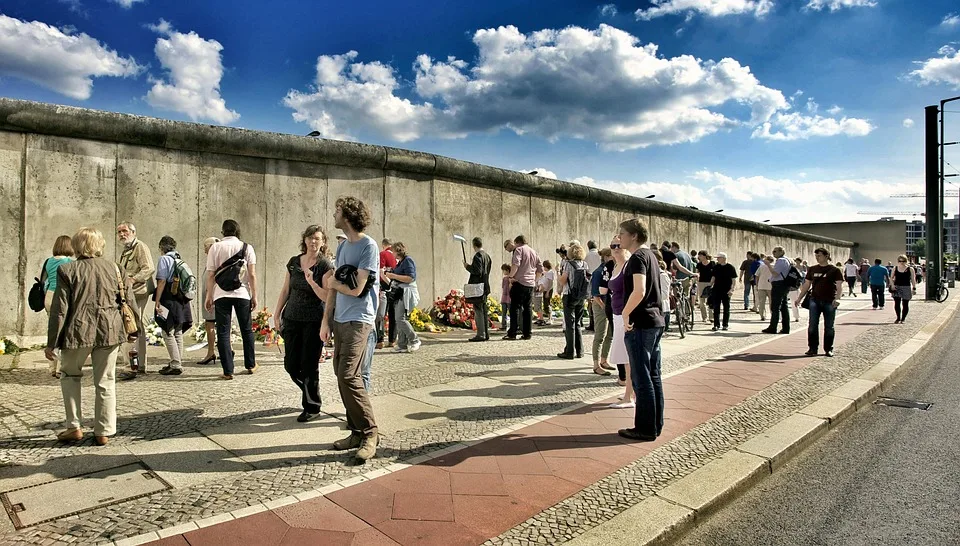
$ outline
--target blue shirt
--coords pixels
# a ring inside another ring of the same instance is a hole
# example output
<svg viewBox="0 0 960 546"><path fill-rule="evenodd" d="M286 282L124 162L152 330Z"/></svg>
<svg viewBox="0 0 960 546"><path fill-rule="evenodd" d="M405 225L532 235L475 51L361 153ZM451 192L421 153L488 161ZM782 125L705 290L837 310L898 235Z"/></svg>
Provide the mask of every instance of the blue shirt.
<svg viewBox="0 0 960 546"><path fill-rule="evenodd" d="M887 284L890 274L887 268L881 265L874 265L869 268L868 273L870 285L879 286L883 286Z"/></svg>
<svg viewBox="0 0 960 546"><path fill-rule="evenodd" d="M779 257L773 264L774 273L771 278L771 282L777 282L785 280L790 271L791 263L786 257Z"/></svg>
<svg viewBox="0 0 960 546"><path fill-rule="evenodd" d="M415 282L417 277L417 271L415 262L411 257L407 256L401 261L397 265L393 270L394 274L399 275L410 276Z"/></svg>
<svg viewBox="0 0 960 546"><path fill-rule="evenodd" d="M337 247L335 264L337 268L349 264L358 268L358 282L366 283L362 272L366 271L373 276L374 281L365 297L353 297L337 292L336 297L334 320L339 323L356 322L361 322L373 325L375 321L379 286L378 280L379 262L379 249L377 243L370 237L366 235L356 242L345 240Z"/></svg>
<svg viewBox="0 0 960 546"><path fill-rule="evenodd" d="M163 280L168 282L172 282L174 274L175 265L175 261L181 259L179 254L175 251L171 251L161 257L158 262L156 270L156 280Z"/></svg>
<svg viewBox="0 0 960 546"><path fill-rule="evenodd" d="M603 262L596 270L592 272L590 279L591 283L591 297L601 297L600 290L601 286L605 286L604 279L606 272L605 264Z"/></svg>
<svg viewBox="0 0 960 546"><path fill-rule="evenodd" d="M758 270L761 266L766 266L762 260L756 260L750 264L749 269L749 273L751 277L755 277Z"/></svg>

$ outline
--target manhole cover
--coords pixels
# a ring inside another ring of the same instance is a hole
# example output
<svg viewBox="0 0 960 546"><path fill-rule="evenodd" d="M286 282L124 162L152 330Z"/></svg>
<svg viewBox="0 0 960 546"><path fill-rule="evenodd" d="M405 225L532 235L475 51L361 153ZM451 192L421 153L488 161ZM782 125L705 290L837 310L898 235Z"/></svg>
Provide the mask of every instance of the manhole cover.
<svg viewBox="0 0 960 546"><path fill-rule="evenodd" d="M875 400L875 404L913 409L928 410L932 405L932 403L919 402L911 400L897 399L883 397L879 397Z"/></svg>
<svg viewBox="0 0 960 546"><path fill-rule="evenodd" d="M6 492L0 496L4 507L17 530L39 524L152 494L172 487L140 462L110 469Z"/></svg>

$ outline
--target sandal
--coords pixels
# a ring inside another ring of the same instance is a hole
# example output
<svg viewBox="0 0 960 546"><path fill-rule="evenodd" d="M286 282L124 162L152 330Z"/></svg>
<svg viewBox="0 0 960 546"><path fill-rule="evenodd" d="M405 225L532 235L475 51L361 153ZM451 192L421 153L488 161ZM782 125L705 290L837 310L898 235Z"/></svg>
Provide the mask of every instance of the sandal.
<svg viewBox="0 0 960 546"><path fill-rule="evenodd" d="M601 368L594 368L593 372L597 375L604 376L610 376L611 374L610 372Z"/></svg>
<svg viewBox="0 0 960 546"><path fill-rule="evenodd" d="M615 370L616 368L612 366L611 366L607 363L600 363L600 367L605 370Z"/></svg>

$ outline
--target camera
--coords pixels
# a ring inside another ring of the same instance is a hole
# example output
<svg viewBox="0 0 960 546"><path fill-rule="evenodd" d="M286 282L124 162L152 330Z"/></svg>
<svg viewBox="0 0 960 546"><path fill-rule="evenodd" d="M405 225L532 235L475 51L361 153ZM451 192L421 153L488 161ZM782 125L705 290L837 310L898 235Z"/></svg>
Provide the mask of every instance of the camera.
<svg viewBox="0 0 960 546"><path fill-rule="evenodd" d="M565 257L567 256L567 250L563 247L562 247L555 249L555 251L558 255Z"/></svg>

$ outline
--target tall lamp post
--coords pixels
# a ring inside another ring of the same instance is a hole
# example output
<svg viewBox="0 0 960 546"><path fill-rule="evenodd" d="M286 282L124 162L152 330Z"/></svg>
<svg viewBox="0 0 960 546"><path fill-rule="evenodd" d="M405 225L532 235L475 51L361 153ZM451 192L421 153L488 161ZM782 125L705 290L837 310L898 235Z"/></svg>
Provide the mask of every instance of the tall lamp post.
<svg viewBox="0 0 960 546"><path fill-rule="evenodd" d="M943 261L944 191L946 176L945 169L945 146L957 144L957 142L945 143L945 104L960 100L960 96L941 100L939 106L929 106L925 108L925 156L927 243L927 278L934 281L926 283L926 300L936 300L939 282L946 274ZM939 136L937 132L937 125L939 125Z"/></svg>

